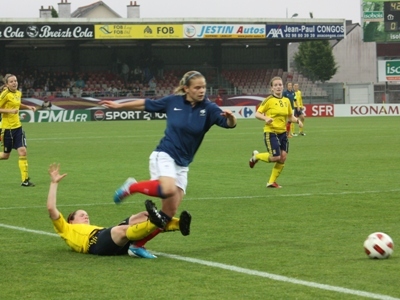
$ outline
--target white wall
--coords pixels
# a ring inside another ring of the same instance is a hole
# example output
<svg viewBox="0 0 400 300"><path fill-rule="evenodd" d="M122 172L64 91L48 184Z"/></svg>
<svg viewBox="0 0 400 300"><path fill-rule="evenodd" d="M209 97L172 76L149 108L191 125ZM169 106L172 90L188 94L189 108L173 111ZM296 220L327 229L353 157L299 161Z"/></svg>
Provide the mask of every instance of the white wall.
<svg viewBox="0 0 400 300"><path fill-rule="evenodd" d="M339 67L337 72L329 82L342 82L351 83L370 82L377 83L377 63L376 42L362 42L362 30L361 26L356 26L346 37L333 47L333 53L336 62Z"/></svg>

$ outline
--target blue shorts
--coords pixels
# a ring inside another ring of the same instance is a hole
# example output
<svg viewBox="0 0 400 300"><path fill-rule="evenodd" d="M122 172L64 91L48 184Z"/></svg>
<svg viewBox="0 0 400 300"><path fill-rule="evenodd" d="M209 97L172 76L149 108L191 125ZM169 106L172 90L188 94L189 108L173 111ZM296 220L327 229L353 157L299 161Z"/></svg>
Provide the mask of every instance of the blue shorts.
<svg viewBox="0 0 400 300"><path fill-rule="evenodd" d="M17 149L23 147L27 148L25 133L21 127L14 129L3 129L1 132L1 146L4 153L10 153L13 149Z"/></svg>
<svg viewBox="0 0 400 300"><path fill-rule="evenodd" d="M303 110L302 110L299 108L295 108L294 111L294 116L296 117L300 117L298 116L303 115Z"/></svg>
<svg viewBox="0 0 400 300"><path fill-rule="evenodd" d="M281 155L281 151L285 151L287 154L289 151L289 143L288 139L287 134L286 132L277 134L278 133L274 133L264 132L264 141L268 152L273 156L279 156Z"/></svg>

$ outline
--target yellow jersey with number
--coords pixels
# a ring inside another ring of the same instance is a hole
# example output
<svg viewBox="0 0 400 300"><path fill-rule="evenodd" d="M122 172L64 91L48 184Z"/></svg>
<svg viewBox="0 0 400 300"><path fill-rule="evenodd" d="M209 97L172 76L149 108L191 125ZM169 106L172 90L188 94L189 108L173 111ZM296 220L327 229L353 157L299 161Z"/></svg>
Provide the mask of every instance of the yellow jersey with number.
<svg viewBox="0 0 400 300"><path fill-rule="evenodd" d="M288 117L293 115L293 110L289 99L285 97L278 98L273 95L271 95L264 99L264 100L257 110L259 113L263 114L268 117L273 119L273 122L269 124L265 124L264 128L264 132L271 132L279 134L286 132L286 125Z"/></svg>
<svg viewBox="0 0 400 300"><path fill-rule="evenodd" d="M302 96L302 92L299 90L295 92L296 96L296 101L294 103L295 107L300 108L304 107L303 106Z"/></svg>
<svg viewBox="0 0 400 300"><path fill-rule="evenodd" d="M21 97L22 93L18 90L13 92L7 88L1 92L0 97L0 108L5 109L20 109L21 101ZM2 129L13 129L18 128L22 126L20 121L19 114L9 113L2 113Z"/></svg>

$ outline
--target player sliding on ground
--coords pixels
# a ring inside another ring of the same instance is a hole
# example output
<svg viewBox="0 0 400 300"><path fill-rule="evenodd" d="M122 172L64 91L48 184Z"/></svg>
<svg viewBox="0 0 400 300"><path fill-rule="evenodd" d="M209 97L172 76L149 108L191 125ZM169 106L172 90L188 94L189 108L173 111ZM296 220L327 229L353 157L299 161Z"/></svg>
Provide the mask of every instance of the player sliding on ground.
<svg viewBox="0 0 400 300"><path fill-rule="evenodd" d="M116 255L127 254L129 249L131 255L146 258L157 258L141 247L135 247L134 242L139 241L158 229L162 232L180 230L183 235L188 235L190 231L190 224L191 220L190 216L186 211L182 212L180 219L174 218L167 224L160 214L152 201L148 200L145 201L146 211L133 215L126 219L118 225L107 228L90 224L88 212L81 210L77 210L73 212L65 219L61 212L56 208L58 183L68 174L60 174L60 168L59 164L51 164L48 171L51 179L47 202L47 208L55 230L65 241L72 250L81 253L85 253L99 255Z"/></svg>

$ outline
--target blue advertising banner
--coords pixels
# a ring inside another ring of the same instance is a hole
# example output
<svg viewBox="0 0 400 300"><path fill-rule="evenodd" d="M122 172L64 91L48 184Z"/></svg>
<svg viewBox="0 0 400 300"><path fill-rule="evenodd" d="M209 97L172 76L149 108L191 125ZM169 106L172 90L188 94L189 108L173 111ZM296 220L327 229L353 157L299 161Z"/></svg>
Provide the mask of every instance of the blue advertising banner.
<svg viewBox="0 0 400 300"><path fill-rule="evenodd" d="M275 24L273 25L266 25L266 38L275 39L343 39L345 36L345 29L344 24L327 24L305 25L292 24L288 25L280 24Z"/></svg>

